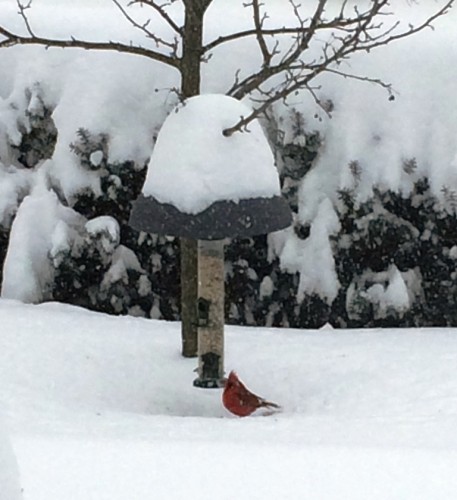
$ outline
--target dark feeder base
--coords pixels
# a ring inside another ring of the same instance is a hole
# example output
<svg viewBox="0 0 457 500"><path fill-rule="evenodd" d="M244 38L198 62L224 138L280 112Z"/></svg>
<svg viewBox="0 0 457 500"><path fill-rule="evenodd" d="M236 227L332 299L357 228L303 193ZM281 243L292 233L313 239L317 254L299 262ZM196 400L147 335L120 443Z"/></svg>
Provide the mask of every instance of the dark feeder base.
<svg viewBox="0 0 457 500"><path fill-rule="evenodd" d="M223 388L225 385L226 378L220 379L204 379L198 378L193 381L193 384L195 387L209 389L216 389Z"/></svg>
<svg viewBox="0 0 457 500"><path fill-rule="evenodd" d="M139 230L154 234L161 234L199 240L220 240L230 237L249 237L255 235L268 233L282 229L290 225L292 221L291 211L284 198L280 196L274 196L270 198L260 198L242 199L237 202L231 200L215 202L203 211L197 214L189 214L181 212L171 204L161 203L151 196L140 196L133 204L130 220L130 225Z"/></svg>

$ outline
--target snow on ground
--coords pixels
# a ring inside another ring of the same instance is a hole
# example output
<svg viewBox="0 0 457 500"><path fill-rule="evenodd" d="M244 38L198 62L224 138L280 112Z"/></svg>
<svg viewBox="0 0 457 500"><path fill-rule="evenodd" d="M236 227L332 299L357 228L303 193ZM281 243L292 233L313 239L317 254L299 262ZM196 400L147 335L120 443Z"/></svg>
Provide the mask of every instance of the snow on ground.
<svg viewBox="0 0 457 500"><path fill-rule="evenodd" d="M21 498L19 481L19 477L16 459L13 452L9 437L5 428L6 427L2 418L0 421L0 489L1 487L0 498L7 500L18 500Z"/></svg>
<svg viewBox="0 0 457 500"><path fill-rule="evenodd" d="M180 357L180 324L128 317L112 317L54 303L27 305L3 299L0 303L0 397L16 455L25 500L47 500L60 497L66 500L185 499L291 499L406 500L453 499L457 490L457 336L454 329L344 331L338 330L305 331L226 327L226 370L235 368L250 389L284 406L282 414L236 418L223 409L220 390L205 390L192 387L196 360Z"/></svg>

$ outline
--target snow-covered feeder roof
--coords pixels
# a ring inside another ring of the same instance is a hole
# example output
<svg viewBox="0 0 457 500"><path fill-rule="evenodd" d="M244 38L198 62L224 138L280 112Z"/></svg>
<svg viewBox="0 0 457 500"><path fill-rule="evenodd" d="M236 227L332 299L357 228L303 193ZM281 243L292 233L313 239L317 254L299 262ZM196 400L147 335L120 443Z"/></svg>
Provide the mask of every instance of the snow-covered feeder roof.
<svg viewBox="0 0 457 500"><path fill-rule="evenodd" d="M142 194L134 204L130 222L135 228L152 233L165 234L196 239L221 239L228 237L263 234L287 227L291 222L291 214L286 202L281 196L278 174L271 149L259 123L255 120L248 125L248 131L237 132L227 137L222 132L253 112L248 106L233 98L224 95L210 94L192 97L178 106L168 117L160 130L150 163Z"/></svg>

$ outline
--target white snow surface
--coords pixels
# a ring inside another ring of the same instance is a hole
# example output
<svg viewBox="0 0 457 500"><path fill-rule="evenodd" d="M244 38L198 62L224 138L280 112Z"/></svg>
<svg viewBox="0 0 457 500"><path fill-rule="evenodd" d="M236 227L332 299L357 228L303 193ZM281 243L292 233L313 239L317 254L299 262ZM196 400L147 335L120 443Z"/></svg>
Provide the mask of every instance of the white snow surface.
<svg viewBox="0 0 457 500"><path fill-rule="evenodd" d="M180 324L129 317L111 317L60 304L24 305L16 301L0 300L0 398L18 464L24 500L48 500L55 497L70 500L180 499L267 500L309 498L323 500L452 500L457 490L457 329L363 330L332 330L308 331L226 327L226 371L234 369L251 390L282 405L283 411L270 416L256 415L242 419L229 414L221 404L221 391L193 388L197 360L180 357Z"/></svg>
<svg viewBox="0 0 457 500"><path fill-rule="evenodd" d="M2 415L0 413L0 500L19 500L21 497L19 472L15 455L10 441L9 432L8 432Z"/></svg>
<svg viewBox="0 0 457 500"><path fill-rule="evenodd" d="M237 202L241 199L276 196L280 194L279 178L271 149L259 123L255 121L251 122L246 129L225 137L223 132L251 114L252 108L231 97L215 94L209 94L192 97L176 107L170 114L160 130L152 156L143 190L144 195L153 196L162 203L170 203L183 212L194 214L201 212L215 202L226 200Z"/></svg>

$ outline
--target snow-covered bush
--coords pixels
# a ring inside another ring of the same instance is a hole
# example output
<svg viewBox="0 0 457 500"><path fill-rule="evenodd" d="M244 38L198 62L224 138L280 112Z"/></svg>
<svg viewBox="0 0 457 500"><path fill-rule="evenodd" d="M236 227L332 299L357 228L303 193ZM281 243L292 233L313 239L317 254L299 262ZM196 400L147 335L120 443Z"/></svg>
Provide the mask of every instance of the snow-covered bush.
<svg viewBox="0 0 457 500"><path fill-rule="evenodd" d="M351 60L353 73L378 75L393 83L396 99L389 100L383 90L358 80L342 80L331 74L319 78L312 93L297 93L287 107L280 102L269 110L264 125L276 158L283 193L295 215L292 227L273 235L234 240L226 245L226 319L233 323L304 327L319 327L329 321L336 326L457 324L457 239L455 235L457 201L456 150L456 113L452 106L455 84L454 65L447 63L443 47L454 33L453 13L448 21L441 20L443 29L404 41L400 51L391 47ZM0 51L0 67L4 76L0 83L0 260L3 264L2 296L28 301L58 300L112 313L131 314L170 319L179 319L179 243L176 239L138 233L128 226L131 204L141 189L158 130L178 98L172 90L179 85L177 73L156 63L122 54L51 50L28 47L11 47ZM223 62L205 64L204 92L222 92L232 83L235 72L227 69L232 57L250 67L252 55L250 45L240 52L236 46Z"/></svg>
<svg viewBox="0 0 457 500"><path fill-rule="evenodd" d="M362 172L358 161L349 162L351 181L332 198L321 194L314 212L301 209L310 191L303 179L314 186L315 164L324 143L317 130L307 131L303 116L295 108L289 111L288 125L276 119L266 124L277 159L283 192L295 215L292 228L274 235L230 241L226 249L226 313L229 323L305 327L319 327L330 321L336 326L428 324L454 324L456 317L452 312L456 294L452 285L456 256L453 232L456 202L453 190L445 188L440 199L433 195L427 178L416 176L416 159L404 160L403 169L414 180L409 195L375 186L370 197L360 198ZM3 281L2 296L29 301L57 300L112 313L131 314L170 319L179 319L179 245L178 240L139 233L128 226L131 203L138 195L144 180L145 164L133 161L111 162L110 157L111 136L103 132L93 133L84 128L77 128L73 139L68 145L68 154L76 168L86 172L91 179L85 186L65 196L52 156L57 138L50 111L45 111L43 91L39 85L34 85L35 97L26 90L23 106L16 109L19 141L6 135L10 165L2 168L2 189L5 193L2 211L3 252L10 246Z"/></svg>
<svg viewBox="0 0 457 500"><path fill-rule="evenodd" d="M12 143L11 147L15 150L18 163L27 168L32 168L38 165L40 161L51 158L55 147L57 136L57 130L52 118L52 108L44 102L44 93L39 83L37 83L30 88L26 88L24 92L24 113L18 116L18 130L20 133L20 141L18 144Z"/></svg>

